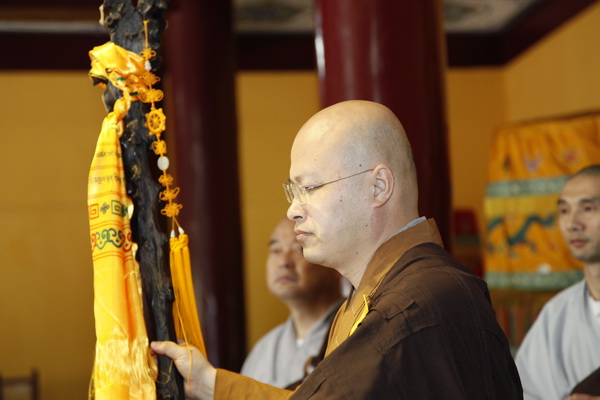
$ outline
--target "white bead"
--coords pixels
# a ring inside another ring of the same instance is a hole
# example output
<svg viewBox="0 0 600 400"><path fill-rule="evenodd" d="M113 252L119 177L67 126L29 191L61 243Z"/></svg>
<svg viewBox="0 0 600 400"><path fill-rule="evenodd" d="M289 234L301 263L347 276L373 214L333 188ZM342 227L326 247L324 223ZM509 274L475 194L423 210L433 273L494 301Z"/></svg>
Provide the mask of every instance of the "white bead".
<svg viewBox="0 0 600 400"><path fill-rule="evenodd" d="M164 171L168 169L169 165L169 161L168 157L164 156L162 156L158 158L157 162L158 168L162 171Z"/></svg>
<svg viewBox="0 0 600 400"><path fill-rule="evenodd" d="M146 60L145 63L145 70L150 71L151 71L152 67L151 68L151 64L149 60Z"/></svg>

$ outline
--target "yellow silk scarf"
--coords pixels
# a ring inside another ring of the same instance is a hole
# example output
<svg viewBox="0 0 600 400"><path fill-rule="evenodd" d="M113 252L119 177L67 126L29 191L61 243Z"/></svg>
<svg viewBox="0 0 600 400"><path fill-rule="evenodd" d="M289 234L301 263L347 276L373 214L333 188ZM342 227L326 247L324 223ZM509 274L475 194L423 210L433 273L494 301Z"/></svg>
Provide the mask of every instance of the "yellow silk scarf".
<svg viewBox="0 0 600 400"><path fill-rule="evenodd" d="M126 194L124 173L119 138L123 131L123 121L132 100L126 89L123 96L116 101L113 112L109 113L103 122L90 170L88 186L88 202L91 244L94 268L94 307L97 342L90 397L100 400L141 399L156 399L155 382L157 368L150 353L148 339L143 317L139 268L134 256L135 245L131 240L130 217L133 205ZM90 52L93 62L92 75L103 77L118 85L125 82L127 75L143 71L143 60L110 42Z"/></svg>

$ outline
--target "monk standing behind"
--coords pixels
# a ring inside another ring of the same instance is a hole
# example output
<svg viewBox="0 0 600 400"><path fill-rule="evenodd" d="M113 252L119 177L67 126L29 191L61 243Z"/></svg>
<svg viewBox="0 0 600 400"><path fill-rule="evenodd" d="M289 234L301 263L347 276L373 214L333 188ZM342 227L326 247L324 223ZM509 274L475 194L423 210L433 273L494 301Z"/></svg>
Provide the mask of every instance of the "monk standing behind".
<svg viewBox="0 0 600 400"><path fill-rule="evenodd" d="M340 276L336 270L307 262L302 253L302 246L296 239L293 222L284 218L276 226L269 241L269 253L266 264L266 276L268 289L275 297L285 304L290 313L288 320L272 329L258 341L246 359L241 370L241 374L280 388L296 387L323 357L322 351L334 315L342 302Z"/></svg>

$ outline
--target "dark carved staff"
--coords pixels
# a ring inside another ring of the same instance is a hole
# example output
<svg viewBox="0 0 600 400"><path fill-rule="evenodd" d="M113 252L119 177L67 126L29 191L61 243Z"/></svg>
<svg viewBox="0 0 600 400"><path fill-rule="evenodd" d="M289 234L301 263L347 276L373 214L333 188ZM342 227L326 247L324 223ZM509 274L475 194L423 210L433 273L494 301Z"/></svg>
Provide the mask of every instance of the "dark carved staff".
<svg viewBox="0 0 600 400"><path fill-rule="evenodd" d="M165 223L161 223L159 194L161 187L157 180L158 172L155 166L155 157L151 147L154 137L148 135L148 130L145 126L145 114L150 111L150 105L139 101L134 101L124 119L125 130L120 140L125 171L127 192L134 204L134 212L131 220L132 238L138 245L136 258L140 266L144 304L144 318L150 340L176 340L172 309L174 298L169 266L169 248L168 239L164 229ZM167 6L167 0L138 0L136 8L131 4L130 0L104 0L102 8L102 22L108 31L112 42L138 55L146 46L146 36L144 24L147 20L148 46L156 52L156 56L150 59L153 74L160 66L160 36L165 26L164 14ZM184 399L183 382L182 378L167 356L158 356L157 397L162 400L175 400ZM109 84L102 97L110 112L117 98L121 96L120 90Z"/></svg>

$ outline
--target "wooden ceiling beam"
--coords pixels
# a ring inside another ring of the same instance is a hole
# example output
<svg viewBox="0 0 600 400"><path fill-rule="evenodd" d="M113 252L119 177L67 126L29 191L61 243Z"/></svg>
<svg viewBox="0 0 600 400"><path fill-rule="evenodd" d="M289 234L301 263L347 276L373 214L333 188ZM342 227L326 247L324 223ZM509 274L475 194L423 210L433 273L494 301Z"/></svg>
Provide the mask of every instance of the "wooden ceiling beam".
<svg viewBox="0 0 600 400"><path fill-rule="evenodd" d="M43 69L89 69L88 51L108 40L108 35L98 31L87 30L79 32L54 30L50 32L39 31L35 32L26 29L16 30L4 22L24 21L34 25L36 21L56 21L60 22L79 21L87 22L91 26L97 23L99 15L97 0L54 0L49 8L47 0L3 0L0 10L0 51L4 56L0 58L0 70ZM500 66L509 62L546 35L598 0L546 0L538 2L502 31L487 33L447 33L446 38L448 62L449 67ZM315 69L315 60L313 35L306 33L287 34L281 33L273 34L237 33L237 65L239 70L298 70ZM177 0L172 0L171 6L177 7Z"/></svg>

